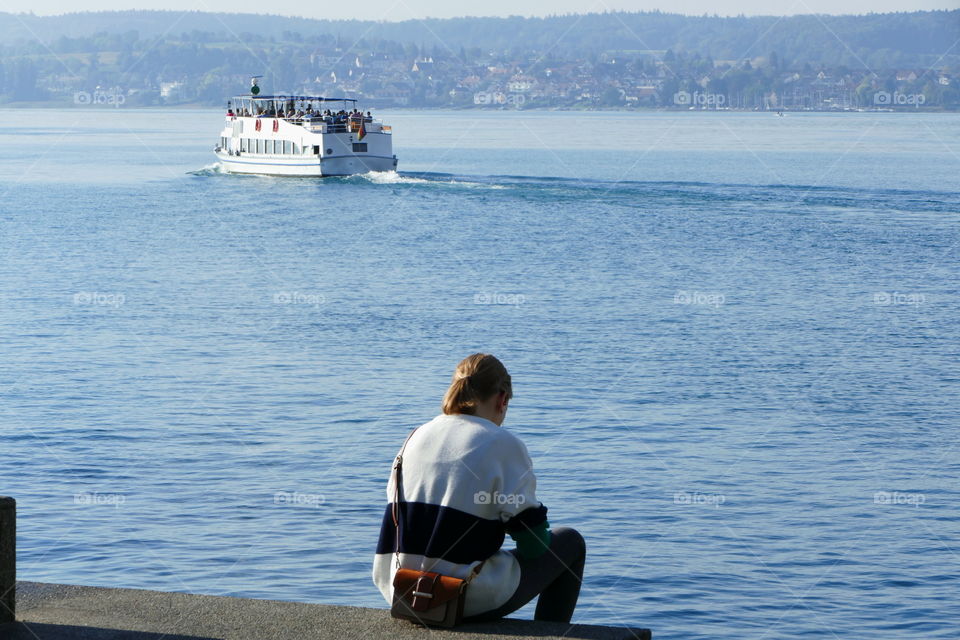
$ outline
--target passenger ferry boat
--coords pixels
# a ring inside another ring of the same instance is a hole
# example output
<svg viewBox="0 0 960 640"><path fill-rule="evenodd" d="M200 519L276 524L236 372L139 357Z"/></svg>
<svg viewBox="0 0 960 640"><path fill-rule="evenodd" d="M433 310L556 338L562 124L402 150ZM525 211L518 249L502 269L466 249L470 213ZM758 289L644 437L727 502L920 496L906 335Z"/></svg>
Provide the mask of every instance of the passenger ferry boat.
<svg viewBox="0 0 960 640"><path fill-rule="evenodd" d="M340 176L377 171L395 170L398 162L392 151L392 128L357 110L355 99L291 95L260 96L255 77L249 94L236 96L228 104L226 119L215 153L225 171L233 173L262 174L284 176Z"/></svg>

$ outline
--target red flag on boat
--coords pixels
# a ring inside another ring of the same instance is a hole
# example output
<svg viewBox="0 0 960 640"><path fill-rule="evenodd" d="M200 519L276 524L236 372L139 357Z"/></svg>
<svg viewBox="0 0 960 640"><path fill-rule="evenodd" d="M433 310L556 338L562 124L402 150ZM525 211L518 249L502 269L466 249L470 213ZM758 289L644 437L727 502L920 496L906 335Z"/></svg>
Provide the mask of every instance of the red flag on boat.
<svg viewBox="0 0 960 640"><path fill-rule="evenodd" d="M365 125L363 118L361 117L359 130L358 131L358 141L361 141L366 134Z"/></svg>

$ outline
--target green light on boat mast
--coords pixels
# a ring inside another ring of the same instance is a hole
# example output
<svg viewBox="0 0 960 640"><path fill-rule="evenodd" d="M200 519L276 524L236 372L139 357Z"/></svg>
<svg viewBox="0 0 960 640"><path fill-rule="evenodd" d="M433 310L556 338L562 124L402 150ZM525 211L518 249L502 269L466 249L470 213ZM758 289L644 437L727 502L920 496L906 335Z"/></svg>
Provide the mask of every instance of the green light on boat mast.
<svg viewBox="0 0 960 640"><path fill-rule="evenodd" d="M260 91L258 84L258 79L263 76L258 76L260 75L251 77L251 88L250 90L252 95L258 95Z"/></svg>

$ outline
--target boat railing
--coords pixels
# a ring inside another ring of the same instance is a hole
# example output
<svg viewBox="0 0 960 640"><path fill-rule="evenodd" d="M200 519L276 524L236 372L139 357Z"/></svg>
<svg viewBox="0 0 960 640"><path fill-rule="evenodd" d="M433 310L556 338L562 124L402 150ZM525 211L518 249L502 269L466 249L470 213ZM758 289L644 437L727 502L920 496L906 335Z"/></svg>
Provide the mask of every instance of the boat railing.
<svg viewBox="0 0 960 640"><path fill-rule="evenodd" d="M360 120L329 122L323 119L297 119L295 118L286 120L295 124L301 124L311 132L322 133L355 133L359 132L360 126ZM382 123L371 118L364 121L365 127L369 132L377 132L392 133L391 127L383 125Z"/></svg>
<svg viewBox="0 0 960 640"><path fill-rule="evenodd" d="M289 123L301 126L313 133L355 133L359 131L361 122L359 119L335 119L331 120L330 116L301 117L284 117L278 118L268 115L251 116L247 115L241 115L238 117L251 117L265 120L274 119L279 119ZM392 128L370 117L365 117L363 121L367 130L371 132L392 133ZM234 126L238 126L237 116L228 116L227 121L234 120Z"/></svg>

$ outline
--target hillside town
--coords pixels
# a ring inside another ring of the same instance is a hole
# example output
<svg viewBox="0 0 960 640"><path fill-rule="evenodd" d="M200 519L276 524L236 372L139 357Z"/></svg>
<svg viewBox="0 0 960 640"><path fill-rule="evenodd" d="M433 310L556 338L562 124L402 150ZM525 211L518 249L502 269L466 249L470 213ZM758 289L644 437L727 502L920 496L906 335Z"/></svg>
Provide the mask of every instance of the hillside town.
<svg viewBox="0 0 960 640"><path fill-rule="evenodd" d="M955 57L943 57L938 66L900 65L904 55L886 49L832 63L770 51L747 58L718 59L692 51L621 49L533 48L485 49L477 46L453 48L383 40L352 40L328 34L306 38L289 31L278 37L242 34L231 40L220 34L200 31L150 39L133 31L80 37L61 36L49 43L31 42L0 46L0 104L39 103L108 106L220 105L227 96L244 92L250 76L263 75L262 86L269 92L358 98L371 107L419 108L538 109L879 110L950 110L960 108L960 69Z"/></svg>
<svg viewBox="0 0 960 640"><path fill-rule="evenodd" d="M459 56L407 55L378 52L355 54L334 50L317 50L309 54L306 72L278 87L277 78L267 73L265 83L273 92L352 97L376 107L525 109L534 108L586 109L607 108L639 108L769 110L824 110L954 108L958 105L957 79L949 70L905 69L874 71L840 69L783 68L774 55L742 61L719 61L664 52L605 52L593 60L546 60L532 56L519 59L491 56L484 60L469 61ZM248 69L212 79L211 74L162 76L142 87L102 86L91 88L76 84L79 78L49 77L41 87L51 98L69 99L73 93L88 92L90 104L173 105L217 102L227 94L239 92L248 80Z"/></svg>

